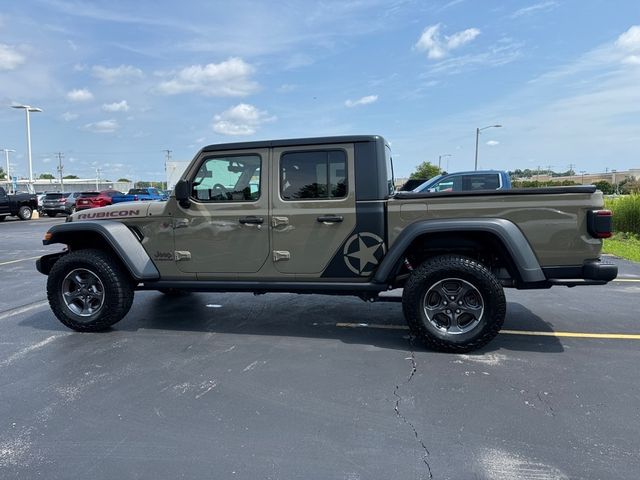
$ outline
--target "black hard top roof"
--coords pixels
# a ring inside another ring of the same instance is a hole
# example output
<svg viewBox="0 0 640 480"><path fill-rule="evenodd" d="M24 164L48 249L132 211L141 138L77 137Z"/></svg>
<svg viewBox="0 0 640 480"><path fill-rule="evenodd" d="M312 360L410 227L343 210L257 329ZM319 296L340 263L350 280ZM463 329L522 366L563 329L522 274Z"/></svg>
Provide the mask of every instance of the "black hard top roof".
<svg viewBox="0 0 640 480"><path fill-rule="evenodd" d="M374 142L383 137L376 135L353 135L351 136L335 136L291 139L270 140L258 141L229 143L209 145L201 149L204 152L211 151L232 150L278 147L284 147L302 145L316 145L342 143Z"/></svg>

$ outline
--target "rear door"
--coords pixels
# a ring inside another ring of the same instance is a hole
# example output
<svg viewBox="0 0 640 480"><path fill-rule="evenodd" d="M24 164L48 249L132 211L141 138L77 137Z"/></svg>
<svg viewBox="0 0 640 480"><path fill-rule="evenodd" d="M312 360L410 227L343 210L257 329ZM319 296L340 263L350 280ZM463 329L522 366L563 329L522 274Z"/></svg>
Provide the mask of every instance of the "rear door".
<svg viewBox="0 0 640 480"><path fill-rule="evenodd" d="M354 151L352 143L303 147L274 147L272 154L272 201L271 224L273 256L275 267L280 273L319 276L356 226L354 167Z"/></svg>

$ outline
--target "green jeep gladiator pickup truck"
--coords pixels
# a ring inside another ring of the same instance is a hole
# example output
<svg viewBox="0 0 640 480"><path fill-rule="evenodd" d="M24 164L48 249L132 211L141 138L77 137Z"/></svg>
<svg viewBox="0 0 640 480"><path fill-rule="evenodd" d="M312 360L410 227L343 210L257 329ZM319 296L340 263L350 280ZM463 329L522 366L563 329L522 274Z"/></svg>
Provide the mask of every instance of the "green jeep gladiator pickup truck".
<svg viewBox="0 0 640 480"><path fill-rule="evenodd" d="M482 347L498 333L505 319L506 303L503 288L542 289L555 285L601 285L617 277L617 266L600 263L602 239L611 235L611 212L603 210L603 195L592 186L459 192L395 193L391 149L381 136L347 136L208 145L197 153L168 202L142 202L116 205L79 212L47 231L43 244L65 244L66 250L39 258L36 268L48 277L47 293L51 308L61 322L78 331L102 331L122 319L130 309L135 290L268 293L281 292L358 296L366 301L385 300L379 293L401 287L404 314L413 335L435 349L460 352Z"/></svg>

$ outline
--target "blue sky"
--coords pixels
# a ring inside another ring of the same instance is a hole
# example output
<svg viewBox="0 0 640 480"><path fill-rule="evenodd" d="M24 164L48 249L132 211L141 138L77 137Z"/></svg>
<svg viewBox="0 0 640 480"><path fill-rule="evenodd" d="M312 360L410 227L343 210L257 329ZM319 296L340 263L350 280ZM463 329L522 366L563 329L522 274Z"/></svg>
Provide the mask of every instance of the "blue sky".
<svg viewBox="0 0 640 480"><path fill-rule="evenodd" d="M449 171L473 169L475 128L500 123L504 128L486 130L481 135L479 164L484 168L535 168L539 165L561 171L573 164L576 171L640 168L640 4L637 0L427 1L396 0L254 1L208 1L154 2L148 1L6 0L0 4L0 105L0 148L12 148L16 172L27 175L24 113L8 107L19 102L43 108L31 117L34 172L54 172L58 150L65 154L65 172L93 178L95 165L101 167L106 178L163 179L164 149L171 149L173 160L189 160L202 145L247 140L349 134L381 134L392 143L397 175L407 176L416 164L449 153Z"/></svg>

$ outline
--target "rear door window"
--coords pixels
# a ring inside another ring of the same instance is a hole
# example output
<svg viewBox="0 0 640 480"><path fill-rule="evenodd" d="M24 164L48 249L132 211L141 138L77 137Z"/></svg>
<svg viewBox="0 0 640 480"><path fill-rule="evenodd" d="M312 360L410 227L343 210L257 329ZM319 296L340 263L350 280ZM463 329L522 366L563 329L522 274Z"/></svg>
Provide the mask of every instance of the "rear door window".
<svg viewBox="0 0 640 480"><path fill-rule="evenodd" d="M464 175L462 178L462 188L464 191L485 190L495 190L500 187L500 183L498 174L476 174L472 175Z"/></svg>
<svg viewBox="0 0 640 480"><path fill-rule="evenodd" d="M291 201L298 200L341 199L347 197L347 157L344 150L314 150L303 152L289 152L282 154L280 162L280 190L282 199Z"/></svg>

